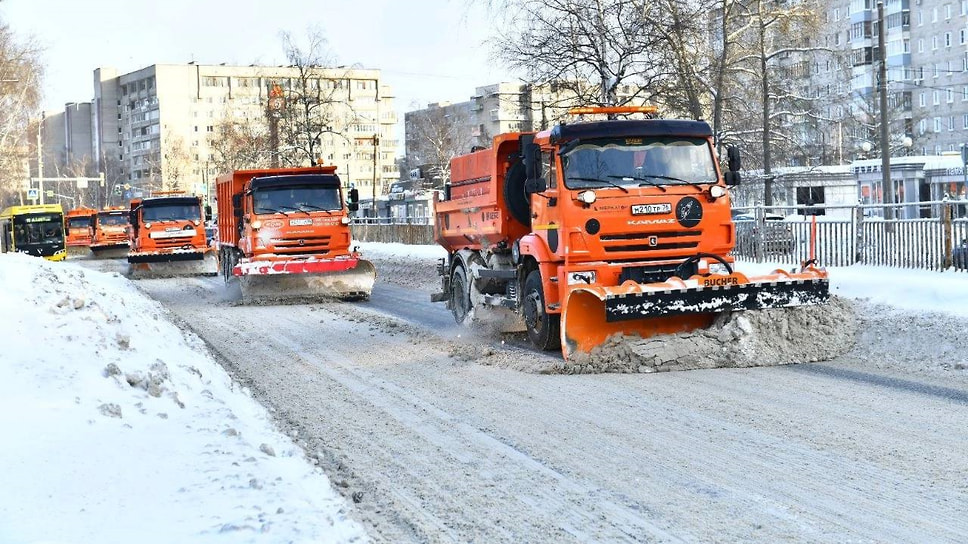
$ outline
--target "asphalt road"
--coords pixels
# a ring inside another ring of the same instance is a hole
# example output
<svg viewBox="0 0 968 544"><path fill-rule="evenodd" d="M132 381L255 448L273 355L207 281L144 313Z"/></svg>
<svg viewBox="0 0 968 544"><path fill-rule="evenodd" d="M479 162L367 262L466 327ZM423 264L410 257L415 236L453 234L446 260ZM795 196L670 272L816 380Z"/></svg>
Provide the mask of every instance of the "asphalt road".
<svg viewBox="0 0 968 544"><path fill-rule="evenodd" d="M968 542L968 374L945 370L932 324L899 327L917 321L903 315L870 317L858 350L829 363L748 369L723 369L639 375L544 375L493 365L487 361L553 357L502 345L500 337L476 336L457 326L442 305L430 303L427 293L380 282L368 303L241 307L218 277L141 281L142 289L168 307L182 324L202 337L226 368L272 411L282 428L292 431L356 507L354 514L377 542L847 542ZM879 334L889 338L894 352L909 350L916 364L902 360L872 343ZM491 356L476 361L474 348Z"/></svg>

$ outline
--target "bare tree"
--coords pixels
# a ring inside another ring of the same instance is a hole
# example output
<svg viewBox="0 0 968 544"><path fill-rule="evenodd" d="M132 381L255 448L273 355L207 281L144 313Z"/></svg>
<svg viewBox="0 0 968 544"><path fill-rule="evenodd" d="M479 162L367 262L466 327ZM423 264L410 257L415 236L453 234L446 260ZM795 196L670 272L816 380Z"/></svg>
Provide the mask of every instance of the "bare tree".
<svg viewBox="0 0 968 544"><path fill-rule="evenodd" d="M656 56L652 53L657 43L655 35L650 33L642 17L645 0L496 0L490 4L500 12L513 14L491 42L497 56L511 67L522 70L530 82L556 82L560 85L569 86L586 104L615 105L641 97L652 100L660 91L657 82L666 76L656 63ZM619 85L634 83L637 91L619 98Z"/></svg>
<svg viewBox="0 0 968 544"><path fill-rule="evenodd" d="M190 178L192 167L191 157L187 148L185 140L180 136L171 136L163 141L162 158L162 191L187 191L191 189Z"/></svg>
<svg viewBox="0 0 968 544"><path fill-rule="evenodd" d="M229 172L234 170L250 168L264 168L270 166L270 156L272 152L270 145L268 129L264 121L260 122L248 119L240 119L233 116L229 110L216 125L208 143L213 155L213 167L219 172Z"/></svg>
<svg viewBox="0 0 968 544"><path fill-rule="evenodd" d="M334 77L334 61L327 49L327 43L320 29L309 29L305 45L299 45L290 33L282 33L284 53L290 66L298 71L297 77L278 82L272 91L281 94L279 106L271 102L267 106L267 114L270 124L277 123L277 127L270 127L270 137L277 135L281 161L286 164L315 164L320 157L323 135L327 133L342 133L351 121L346 114L348 106L343 99L348 81L344 78Z"/></svg>
<svg viewBox="0 0 968 544"><path fill-rule="evenodd" d="M429 170L427 178L433 180L430 189L440 189L450 178L450 162L455 157L469 152L472 147L478 143L478 138L466 129L470 124L471 115L465 103L454 106L438 107L424 110L417 115L407 114L405 126L408 149L407 161L411 168L419 166L428 166Z"/></svg>
<svg viewBox="0 0 968 544"><path fill-rule="evenodd" d="M26 175L26 163L32 142L28 142L28 126L39 105L43 69L40 59L40 48L32 39L20 40L6 24L0 23L0 169L0 202L11 202L19 194Z"/></svg>

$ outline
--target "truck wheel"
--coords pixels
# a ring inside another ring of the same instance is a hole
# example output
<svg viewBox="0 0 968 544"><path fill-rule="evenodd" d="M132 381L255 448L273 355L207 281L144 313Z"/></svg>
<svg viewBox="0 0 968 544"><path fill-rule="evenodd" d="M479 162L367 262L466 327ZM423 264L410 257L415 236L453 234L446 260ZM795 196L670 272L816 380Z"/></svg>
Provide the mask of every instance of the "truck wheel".
<svg viewBox="0 0 968 544"><path fill-rule="evenodd" d="M529 338L533 345L542 350L560 349L560 315L547 313L540 272L534 269L525 279L523 297L523 310L525 322Z"/></svg>
<svg viewBox="0 0 968 544"><path fill-rule="evenodd" d="M453 269L450 284L450 296L449 305L457 323L462 324L467 319L472 307L470 298L469 283L466 272L463 266L458 265Z"/></svg>

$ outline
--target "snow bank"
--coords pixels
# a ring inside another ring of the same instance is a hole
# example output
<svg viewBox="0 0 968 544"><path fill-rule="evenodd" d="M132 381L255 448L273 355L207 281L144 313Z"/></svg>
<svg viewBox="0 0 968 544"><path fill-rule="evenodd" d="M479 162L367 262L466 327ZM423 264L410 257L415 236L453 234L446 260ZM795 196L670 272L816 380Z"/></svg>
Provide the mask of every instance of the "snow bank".
<svg viewBox="0 0 968 544"><path fill-rule="evenodd" d="M832 294L883 304L908 310L940 312L959 316L968 317L968 273L955 271L942 272L926 270L853 265L845 267L828 267ZM738 262L737 269L747 274L766 273L778 268L791 269L790 264Z"/></svg>
<svg viewBox="0 0 968 544"><path fill-rule="evenodd" d="M0 543L36 542L356 542L366 538L360 526L347 517L345 502L289 438L275 431L265 410L238 387L206 352L197 336L185 334L167 320L164 310L116 274L106 274L19 255L0 255L0 309L5 317L0 332L0 427L4 446L1 450Z"/></svg>

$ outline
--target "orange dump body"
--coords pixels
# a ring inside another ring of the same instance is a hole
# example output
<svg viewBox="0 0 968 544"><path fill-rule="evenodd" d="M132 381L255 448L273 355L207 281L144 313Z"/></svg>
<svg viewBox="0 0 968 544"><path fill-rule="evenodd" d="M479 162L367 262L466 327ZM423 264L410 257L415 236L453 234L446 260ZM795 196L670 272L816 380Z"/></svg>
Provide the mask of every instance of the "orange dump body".
<svg viewBox="0 0 968 544"><path fill-rule="evenodd" d="M435 240L449 252L449 258L441 268L444 291L433 298L446 301L460 322L472 306L498 306L522 312L533 341L545 348L559 342L566 356L576 351L587 352L613 334L655 335L708 327L719 312L821 303L829 296L825 271L811 266L796 274L781 273L751 278L732 270L735 233L727 188L713 147L709 125L696 121L651 119L581 122L538 133L512 133L495 136L492 147L453 159L449 194L435 201ZM561 331L556 343L547 339ZM527 280L540 274L538 283Z"/></svg>
<svg viewBox="0 0 968 544"><path fill-rule="evenodd" d="M65 219L67 231L67 239L66 241L68 248L86 248L91 245L93 234L93 229L94 217L98 211L92 208L76 208L65 213Z"/></svg>

